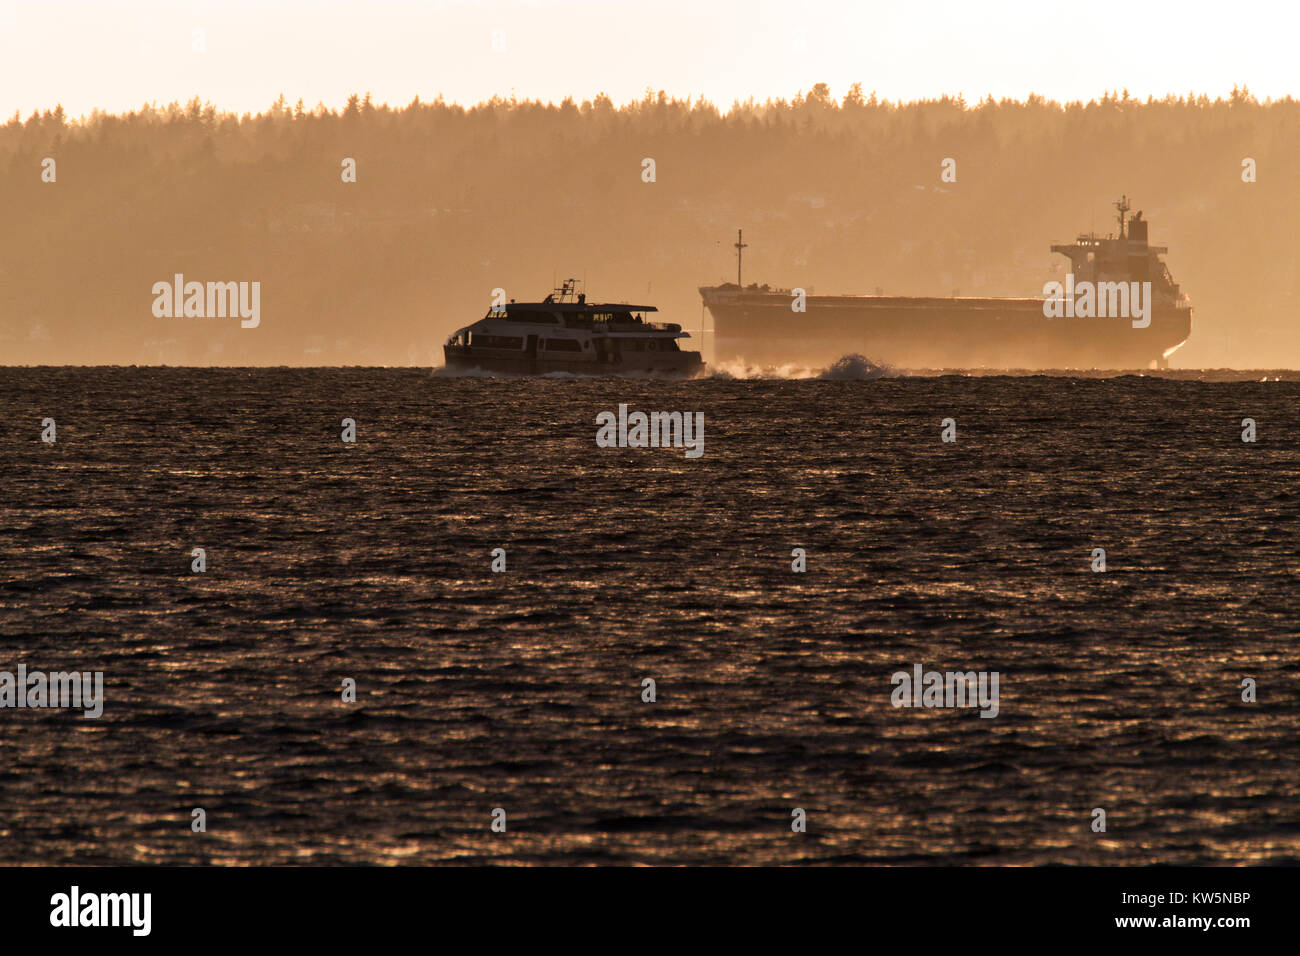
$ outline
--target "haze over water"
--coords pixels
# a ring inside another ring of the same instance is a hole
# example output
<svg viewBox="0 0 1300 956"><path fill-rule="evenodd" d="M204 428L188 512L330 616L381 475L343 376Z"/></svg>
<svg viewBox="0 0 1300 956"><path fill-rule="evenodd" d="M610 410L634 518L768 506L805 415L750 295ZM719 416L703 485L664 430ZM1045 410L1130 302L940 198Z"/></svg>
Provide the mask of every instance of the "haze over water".
<svg viewBox="0 0 1300 956"><path fill-rule="evenodd" d="M8 709L0 726L0 861L55 863L535 862L546 863L1299 863L1300 710L1295 662L1300 382L1121 377L895 377L869 381L705 380L682 382L442 378L412 369L1 368L0 666L105 671L104 717ZM1001 713L892 708L890 674L913 667L1001 672ZM618 407L704 412L706 451L596 449L595 415ZM191 808L207 809L208 833L189 833ZM1258 681L1259 703L1241 703L1241 678ZM808 834L789 832L794 807L808 810ZM957 420L957 444L938 441L942 418ZM207 573L190 573L191 548L207 549ZM488 831L494 807L507 809L508 833ZM58 443L41 443L39 422L57 419ZM357 445L339 441L343 417L356 419ZM792 548L807 549L807 573L790 572ZM1258 443L1241 442L1242 418L1258 422ZM358 704L339 701L346 677L357 680ZM1089 831L1095 807L1107 809L1108 832ZM1095 547L1107 549L1107 572L1089 570ZM489 571L495 547L509 556L505 574ZM657 681L657 702L641 702L643 678Z"/></svg>

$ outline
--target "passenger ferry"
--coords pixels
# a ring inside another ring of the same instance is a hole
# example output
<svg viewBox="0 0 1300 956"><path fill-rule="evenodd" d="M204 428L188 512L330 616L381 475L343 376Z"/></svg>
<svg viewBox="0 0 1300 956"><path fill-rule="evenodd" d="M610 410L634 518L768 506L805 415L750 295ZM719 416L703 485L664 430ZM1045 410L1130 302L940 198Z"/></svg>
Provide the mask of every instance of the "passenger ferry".
<svg viewBox="0 0 1300 956"><path fill-rule="evenodd" d="M703 367L699 352L681 350L677 341L691 336L677 324L646 322L644 315L658 310L653 306L587 302L585 294L577 292L577 280L569 279L540 302L510 303L491 309L483 319L454 333L444 346L446 368L528 375L562 372L602 375L644 374L677 377L693 375Z"/></svg>

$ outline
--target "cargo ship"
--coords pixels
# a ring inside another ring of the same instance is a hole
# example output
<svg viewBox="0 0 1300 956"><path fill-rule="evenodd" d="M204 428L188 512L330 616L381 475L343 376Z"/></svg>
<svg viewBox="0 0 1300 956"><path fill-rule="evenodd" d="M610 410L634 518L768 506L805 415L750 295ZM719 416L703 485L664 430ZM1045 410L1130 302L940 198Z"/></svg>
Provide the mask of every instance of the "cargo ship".
<svg viewBox="0 0 1300 956"><path fill-rule="evenodd" d="M1168 248L1148 243L1148 224L1140 210L1130 217L1127 196L1114 203L1118 211L1119 235L1080 234L1074 243L1050 245L1051 251L1068 257L1071 270L1058 290L1040 297L929 297L874 295L801 295L803 290L741 284L740 264L745 245L742 232L737 238L737 282L698 289L713 319L715 361L742 361L752 364L785 364L793 360L830 362L848 353L861 353L876 362L900 369L1128 369L1167 368L1170 356L1189 339L1192 307L1161 258ZM1140 293L1144 298L1145 316L1138 309Z"/></svg>
<svg viewBox="0 0 1300 956"><path fill-rule="evenodd" d="M644 375L658 377L688 377L702 369L701 353L682 350L677 341L691 336L677 324L648 322L644 315L658 311L654 306L617 303L587 303L585 293L577 291L577 280L569 279L539 302L514 302L492 307L482 319L453 333L443 347L446 368L518 375L561 373L600 375Z"/></svg>

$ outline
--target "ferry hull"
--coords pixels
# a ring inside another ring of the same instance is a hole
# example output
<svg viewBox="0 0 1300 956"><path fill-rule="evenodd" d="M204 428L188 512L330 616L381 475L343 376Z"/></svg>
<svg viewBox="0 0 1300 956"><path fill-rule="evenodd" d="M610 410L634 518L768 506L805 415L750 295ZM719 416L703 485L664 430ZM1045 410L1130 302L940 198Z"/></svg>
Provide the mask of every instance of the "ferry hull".
<svg viewBox="0 0 1300 956"><path fill-rule="evenodd" d="M562 373L604 376L644 375L666 377L691 377L704 367L698 352L665 352L652 355L623 356L622 361L611 363L581 358L568 359L542 356L530 357L524 354L496 354L464 346L444 346L444 360L447 368L466 371L473 370L509 375L534 376L552 373Z"/></svg>
<svg viewBox="0 0 1300 956"><path fill-rule="evenodd" d="M1137 369L1166 366L1170 355L1188 339L1191 328L1191 307L1156 306L1147 328L1134 328L1130 318L1045 318L1042 298L937 298L882 296L807 296L805 313L792 312L792 295L731 287L701 287L701 295L713 318L716 360L768 365L797 362L832 362L846 354L860 353L877 362L904 369L984 368L996 369Z"/></svg>

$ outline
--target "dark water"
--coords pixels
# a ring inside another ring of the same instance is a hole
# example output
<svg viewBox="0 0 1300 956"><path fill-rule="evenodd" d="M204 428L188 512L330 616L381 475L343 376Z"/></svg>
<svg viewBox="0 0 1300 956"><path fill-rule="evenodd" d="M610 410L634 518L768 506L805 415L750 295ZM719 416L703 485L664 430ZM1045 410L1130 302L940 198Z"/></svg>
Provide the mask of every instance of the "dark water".
<svg viewBox="0 0 1300 956"><path fill-rule="evenodd" d="M0 710L0 861L52 863L614 863L1215 863L1300 861L1300 597L1300 382L989 377L818 381L447 380L415 370L0 369L0 669L104 670L106 705L99 721L64 711ZM598 450L594 416L622 401L640 409L705 412L705 456L689 461L680 449ZM892 708L890 674L912 666L1000 672L1000 714ZM38 440L43 417L57 419L57 445ZM943 417L957 419L958 443L938 441ZM790 572L791 548L807 548L808 572ZM357 420L357 445L340 442L341 418ZM191 808L206 809L208 833L190 833ZM194 546L207 548L207 573L189 571ZM1258 703L1241 702L1241 678L1258 681ZM808 833L789 831L794 807L808 811ZM342 679L357 680L358 704L340 701ZM489 832L494 807L507 810L507 833ZM490 572L494 547L507 549L507 573ZM1094 547L1107 549L1107 573L1089 570ZM1245 416L1258 422L1258 443L1240 441ZM1107 810L1107 833L1091 832L1092 808ZM644 677L656 679L658 702L641 702Z"/></svg>

